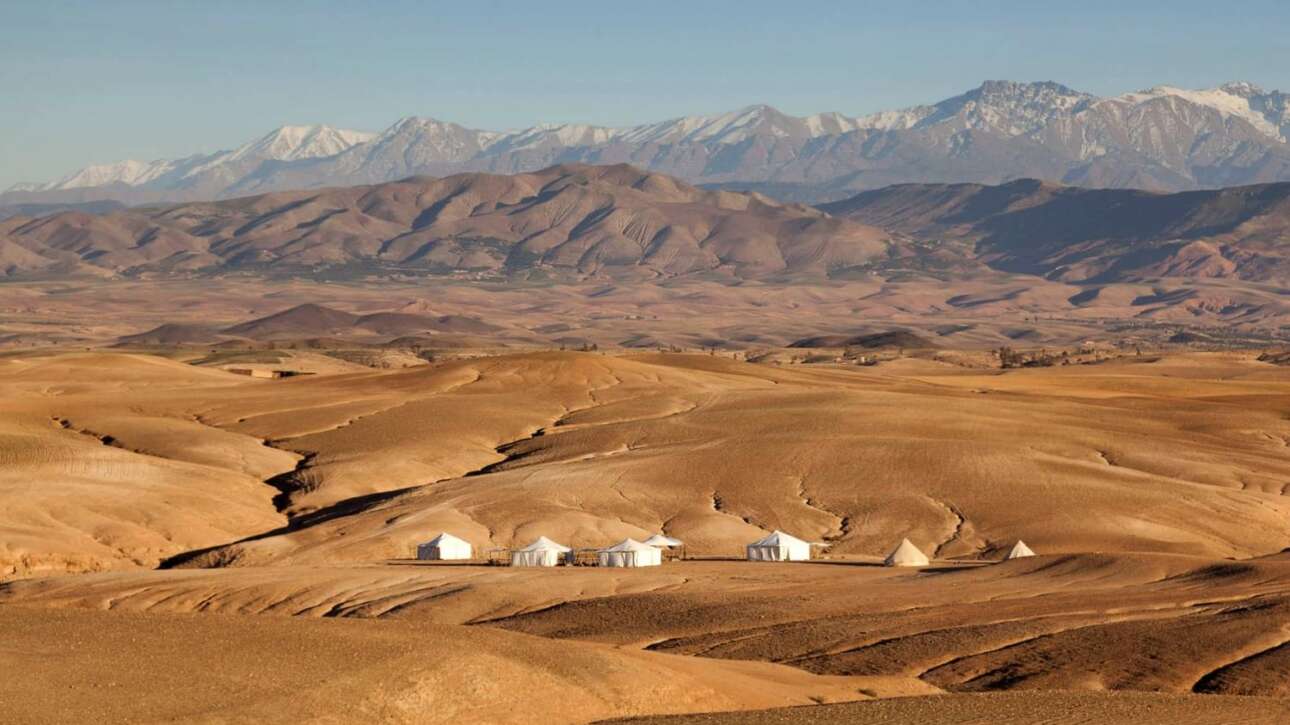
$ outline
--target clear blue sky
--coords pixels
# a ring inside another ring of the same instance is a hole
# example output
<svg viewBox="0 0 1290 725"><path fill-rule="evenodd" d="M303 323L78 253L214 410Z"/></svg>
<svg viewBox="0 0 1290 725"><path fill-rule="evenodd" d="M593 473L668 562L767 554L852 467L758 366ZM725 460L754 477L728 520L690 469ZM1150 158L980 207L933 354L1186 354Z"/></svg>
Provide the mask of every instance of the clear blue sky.
<svg viewBox="0 0 1290 725"><path fill-rule="evenodd" d="M1055 80L1092 93L1113 94L1162 83L1199 88L1238 78L1290 91L1290 2L1283 0L1149 2L1145 0L1034 2L955 1L885 2L672 0L380 2L215 1L192 2L0 0L0 189L18 180L50 180L86 164L132 158L149 159L231 147L285 123L321 123L377 131L405 115L426 115L475 127L505 129L546 121L622 125L766 102L794 115L829 110L855 114L936 101L976 86L984 79Z"/></svg>

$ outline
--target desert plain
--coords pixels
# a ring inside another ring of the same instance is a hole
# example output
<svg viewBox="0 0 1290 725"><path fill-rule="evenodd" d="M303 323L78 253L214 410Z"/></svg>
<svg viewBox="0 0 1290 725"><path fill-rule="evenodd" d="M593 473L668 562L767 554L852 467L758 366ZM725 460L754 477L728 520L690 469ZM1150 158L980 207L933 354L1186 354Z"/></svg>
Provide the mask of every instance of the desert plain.
<svg viewBox="0 0 1290 725"><path fill-rule="evenodd" d="M0 253L0 724L808 725L1209 725L1290 723L1290 96L1285 62L1290 3L993 3L681 3L280 3L2 2L0 11Z"/></svg>
<svg viewBox="0 0 1290 725"><path fill-rule="evenodd" d="M10 344L0 359L0 696L8 721L588 722L636 717L645 722L1281 722L1290 710L1290 394L1290 368L1260 351L1087 344L1063 324L1037 325L1070 345L1063 364L1001 369L990 338L956 348L903 349L937 333L911 324L912 336L875 352L743 345L624 347L611 341L612 321L578 344L524 339L442 309L435 355L416 347L362 357L330 337L303 344L131 341L124 335L186 315L182 297L132 318L111 314L111 296L97 297L104 316L80 315L82 343ZM581 550L661 532L685 541L685 559L641 569L492 567L487 561L543 535ZM777 529L817 544L813 562L744 562L743 546ZM416 561L414 547L443 530L468 540L476 553L471 563ZM928 568L883 568L881 559L904 537L932 558ZM242 332L326 323L329 308L305 307ZM230 324L253 310L206 308L202 314ZM6 287L8 300L51 293L47 285ZM244 374L252 367L306 373L272 380ZM1019 538L1039 555L1001 561ZM281 289L279 307L316 290ZM794 333L791 307L774 323ZM362 313L362 299L346 298L338 306Z"/></svg>

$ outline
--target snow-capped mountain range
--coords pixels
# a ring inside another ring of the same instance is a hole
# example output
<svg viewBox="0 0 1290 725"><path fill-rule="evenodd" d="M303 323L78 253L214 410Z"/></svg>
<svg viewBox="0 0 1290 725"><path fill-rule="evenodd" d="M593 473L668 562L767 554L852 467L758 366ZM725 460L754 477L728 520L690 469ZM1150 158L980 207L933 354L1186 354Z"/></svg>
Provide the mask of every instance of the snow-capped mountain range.
<svg viewBox="0 0 1290 725"><path fill-rule="evenodd" d="M132 187L160 184L176 187L205 174L216 173L248 164L258 164L267 161L290 161L331 156L372 139L376 134L336 128L324 125L305 126L283 126L260 138L231 150L195 155L176 160L165 159L152 161L127 160L111 164L88 166L56 181L45 183L24 183L11 187L8 191L55 191L120 184Z"/></svg>
<svg viewBox="0 0 1290 725"><path fill-rule="evenodd" d="M614 128L577 124L545 125L509 132L478 130L431 118L408 116L377 134L318 126L286 126L236 149L172 160L128 161L82 169L56 182L16 185L0 196L3 202L56 202L113 199L128 203L226 198L278 190L380 182L421 174L441 175L465 171L512 173L563 163L629 163L704 184L753 188L789 198L818 201L901 182L1000 182L1028 176L1075 185L1180 190L1290 179L1290 95L1239 82L1201 91L1162 86L1103 99L1050 82L991 81L940 103L855 117L830 112L797 118L761 104L718 115L685 117L641 126Z"/></svg>

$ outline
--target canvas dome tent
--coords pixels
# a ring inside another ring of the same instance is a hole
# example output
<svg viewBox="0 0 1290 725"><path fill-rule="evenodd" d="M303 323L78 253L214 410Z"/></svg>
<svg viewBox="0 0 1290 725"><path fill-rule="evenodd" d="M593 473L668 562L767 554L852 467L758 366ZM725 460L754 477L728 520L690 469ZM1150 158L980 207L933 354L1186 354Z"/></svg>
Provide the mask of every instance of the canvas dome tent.
<svg viewBox="0 0 1290 725"><path fill-rule="evenodd" d="M685 559L685 547L683 541L661 534L655 534L644 540L643 543L653 546L658 547L663 554L665 559Z"/></svg>
<svg viewBox="0 0 1290 725"><path fill-rule="evenodd" d="M629 538L612 546L599 550L598 555L598 565L606 567L630 567L657 566L662 563L662 550L657 547Z"/></svg>
<svg viewBox="0 0 1290 725"><path fill-rule="evenodd" d="M674 548L683 546L683 542L677 539L669 537L663 534L654 534L642 542L642 543L661 548Z"/></svg>
<svg viewBox="0 0 1290 725"><path fill-rule="evenodd" d="M751 561L802 561L810 559L811 551L809 543L777 530L765 537L746 546L746 558Z"/></svg>
<svg viewBox="0 0 1290 725"><path fill-rule="evenodd" d="M930 562L926 555L906 538L885 558L884 565L891 567L919 567L928 566Z"/></svg>
<svg viewBox="0 0 1290 725"><path fill-rule="evenodd" d="M416 559L421 560L467 560L472 558L472 548L469 542L446 532L442 532L431 540L418 545L416 549Z"/></svg>
<svg viewBox="0 0 1290 725"><path fill-rule="evenodd" d="M511 566L543 566L548 567L558 565L562 555L570 551L570 547L559 544L541 535L537 540L522 548L511 552Z"/></svg>
<svg viewBox="0 0 1290 725"><path fill-rule="evenodd" d="M1005 560L1009 560L1035 556L1035 554L1022 540L1018 540L1005 557Z"/></svg>

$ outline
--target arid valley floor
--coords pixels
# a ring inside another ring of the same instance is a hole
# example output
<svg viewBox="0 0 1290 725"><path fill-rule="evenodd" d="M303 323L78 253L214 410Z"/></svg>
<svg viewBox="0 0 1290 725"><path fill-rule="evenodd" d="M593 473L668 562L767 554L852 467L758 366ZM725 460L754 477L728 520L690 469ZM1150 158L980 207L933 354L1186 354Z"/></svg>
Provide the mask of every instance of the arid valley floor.
<svg viewBox="0 0 1290 725"><path fill-rule="evenodd" d="M876 365L691 351L488 349L376 369L305 351L293 354L315 374L268 380L230 373L205 350L54 346L10 349L0 358L0 646L0 699L7 722L207 721L582 722L644 716L643 722L1281 722L1290 712L1290 428L1290 369L1251 351L1144 350L1049 367L999 370L983 351L889 354ZM688 559L649 569L527 569L414 561L413 546L443 530L468 539L480 556L545 535L579 549L662 531L685 541ZM776 528L825 545L815 563L742 562L742 546ZM880 559L905 536L935 560L927 570L883 568ZM1040 556L997 563L1018 538Z"/></svg>

